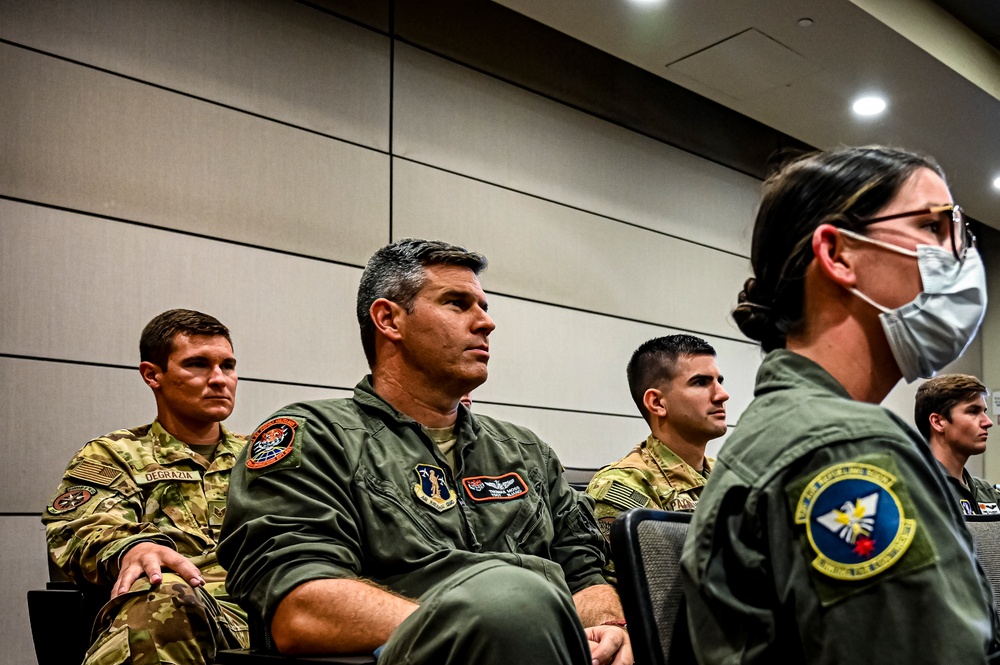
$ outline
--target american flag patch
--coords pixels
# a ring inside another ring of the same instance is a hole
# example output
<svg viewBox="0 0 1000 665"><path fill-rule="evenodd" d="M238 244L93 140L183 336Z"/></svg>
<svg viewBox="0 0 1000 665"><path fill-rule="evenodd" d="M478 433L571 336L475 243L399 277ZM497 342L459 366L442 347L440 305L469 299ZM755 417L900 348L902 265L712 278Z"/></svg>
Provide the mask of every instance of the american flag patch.
<svg viewBox="0 0 1000 665"><path fill-rule="evenodd" d="M616 480L612 481L603 498L605 501L626 509L631 508L640 508L645 507L649 504L650 499L639 491L635 490Z"/></svg>
<svg viewBox="0 0 1000 665"><path fill-rule="evenodd" d="M91 460L85 459L67 473L68 476L100 485L105 486L109 486L122 475L122 471L116 467Z"/></svg>

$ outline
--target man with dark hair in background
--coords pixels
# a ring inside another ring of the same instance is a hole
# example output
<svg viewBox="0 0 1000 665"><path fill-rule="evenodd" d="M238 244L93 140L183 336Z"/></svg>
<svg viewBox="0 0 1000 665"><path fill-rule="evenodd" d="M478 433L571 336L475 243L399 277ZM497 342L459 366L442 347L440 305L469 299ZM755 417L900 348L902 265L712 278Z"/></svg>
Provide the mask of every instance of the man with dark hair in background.
<svg viewBox="0 0 1000 665"><path fill-rule="evenodd" d="M652 432L624 458L598 471L586 490L596 501L595 515L606 537L617 515L630 508L647 507L672 511L693 511L712 467L713 460L705 456L706 444L727 432L725 403L729 397L722 384L724 380L715 363L716 350L703 339L691 335L679 334L652 339L642 344L633 354L626 369L631 396ZM605 572L613 580L613 566L609 562Z"/></svg>
<svg viewBox="0 0 1000 665"><path fill-rule="evenodd" d="M618 596L601 576L605 548L586 498L569 488L556 455L529 430L472 413L459 399L486 381L492 321L478 275L486 265L485 257L442 242L407 239L383 247L372 256L361 278L356 307L362 342L372 372L356 386L353 398L299 403L283 408L256 430L234 476L220 553L234 596L267 627L281 653L380 653L380 663L428 664L591 663L626 665L633 662Z"/></svg>
<svg viewBox="0 0 1000 665"><path fill-rule="evenodd" d="M940 375L927 381L918 388L915 404L915 425L928 441L933 455L942 466L956 495L964 514L1000 514L1000 493L986 481L972 476L965 468L968 458L986 451L988 430L993 424L987 412L986 386L973 376L961 374Z"/></svg>
<svg viewBox="0 0 1000 665"><path fill-rule="evenodd" d="M43 514L51 559L75 582L110 588L111 600L101 611L94 627L98 637L86 656L85 665L132 663L212 663L217 650L248 645L245 613L227 597L224 572L215 553L224 514L230 471L246 442L220 425L234 409L237 383L236 362L228 329L213 317L193 310L173 309L156 316L142 331L139 372L154 394L158 414L152 424L113 432L88 443L74 456L51 503Z"/></svg>

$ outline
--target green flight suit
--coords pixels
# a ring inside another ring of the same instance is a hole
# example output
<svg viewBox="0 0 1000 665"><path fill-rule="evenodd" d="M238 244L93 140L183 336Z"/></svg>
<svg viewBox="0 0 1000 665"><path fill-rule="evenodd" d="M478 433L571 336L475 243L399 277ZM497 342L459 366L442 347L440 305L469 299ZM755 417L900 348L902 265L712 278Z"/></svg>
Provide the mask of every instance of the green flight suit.
<svg viewBox="0 0 1000 665"><path fill-rule="evenodd" d="M724 447L694 516L681 560L691 638L700 663L783 664L855 663L964 664L985 663L996 633L990 587L974 555L972 542L956 503L939 500L948 492L945 478L921 437L900 419L882 407L856 401L818 364L784 349L768 354L758 372L755 398Z"/></svg>
<svg viewBox="0 0 1000 665"><path fill-rule="evenodd" d="M1000 514L1000 494L995 487L985 480L971 476L967 470L963 468L963 477L961 481L951 476L942 465L941 470L946 476L964 515L995 514Z"/></svg>
<svg viewBox="0 0 1000 665"><path fill-rule="evenodd" d="M714 463L713 459L705 457L703 470L699 472L686 463L661 441L651 434L625 457L599 470L588 485L586 492L596 500L594 514L605 537L609 539L611 526L619 514L633 508L654 508L659 510L689 512L694 510ZM605 576L613 585L616 581L613 561L609 559L604 570Z"/></svg>
<svg viewBox="0 0 1000 665"><path fill-rule="evenodd" d="M110 588L118 576L120 558L130 546L147 540L173 548L198 567L206 584L202 589L192 589L181 577L165 571L163 581L155 587L143 575L128 592L109 602L100 612L96 625L97 638L86 659L85 665L114 665L127 662L211 663L218 649L248 645L246 615L228 596L225 583L226 573L215 554L225 510L230 473L246 441L224 429L213 459L207 460L168 433L155 420L151 425L116 431L87 443L73 458L55 495L42 516L51 558L72 581Z"/></svg>
<svg viewBox="0 0 1000 665"><path fill-rule="evenodd" d="M570 593L604 582L601 573L606 546L594 520L590 498L571 489L562 477L562 466L552 450L526 429L472 413L461 406L456 426L455 473L418 423L396 411L374 392L367 377L356 386L353 398L299 403L283 408L256 430L234 472L219 556L229 571L229 589L240 604L269 624L279 603L293 589L310 580L366 578L408 598L419 599L421 607L392 634L380 661L416 663L589 662L589 653Z"/></svg>

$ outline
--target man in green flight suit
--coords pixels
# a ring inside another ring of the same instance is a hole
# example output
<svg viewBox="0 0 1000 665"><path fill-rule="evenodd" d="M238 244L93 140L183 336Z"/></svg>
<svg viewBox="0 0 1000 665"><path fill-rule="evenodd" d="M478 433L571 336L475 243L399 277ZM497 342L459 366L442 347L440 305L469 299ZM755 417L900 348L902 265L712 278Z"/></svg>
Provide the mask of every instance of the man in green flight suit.
<svg viewBox="0 0 1000 665"><path fill-rule="evenodd" d="M986 401L987 389L976 377L962 374L940 375L927 381L918 388L915 403L915 422L919 431L927 438L933 455L942 466L964 514L1000 514L1000 493L987 481L971 476L965 467L969 457L985 453L988 430L993 424L988 414Z"/></svg>
<svg viewBox="0 0 1000 665"><path fill-rule="evenodd" d="M55 495L42 516L51 558L74 582L109 588L112 599L102 608L95 626L97 637L86 657L84 665L116 665L122 663L174 663L197 664L214 662L216 650L249 645L245 613L226 595L226 573L216 558L216 547L224 515L231 469L246 442L220 425L234 409L237 378L229 330L215 318L197 311L174 309L158 315L142 330L139 373L153 392L157 407L157 419L150 425L116 431L87 443L73 458Z"/></svg>
<svg viewBox="0 0 1000 665"><path fill-rule="evenodd" d="M724 380L715 362L716 351L704 340L693 335L677 334L648 340L634 352L627 366L628 383L633 400L649 426L652 433L624 458L598 471L588 486L587 492L596 500L595 515L606 538L615 519L622 512L632 508L647 507L671 511L693 511L715 461L705 455L707 443L725 434L727 428L725 404L729 397L722 384ZM604 572L610 581L614 581L614 564L609 560Z"/></svg>
<svg viewBox="0 0 1000 665"><path fill-rule="evenodd" d="M407 239L383 247L372 256L362 276L356 306L362 342L372 372L355 387L353 398L299 403L283 408L256 430L234 473L220 553L234 597L267 627L278 651L286 654L380 652L379 663L504 665L511 662L629 665L633 660L618 596L601 576L605 546L592 514L592 501L568 487L554 451L526 429L471 412L459 399L486 381L492 321L478 275L487 263L483 256L443 242Z"/></svg>

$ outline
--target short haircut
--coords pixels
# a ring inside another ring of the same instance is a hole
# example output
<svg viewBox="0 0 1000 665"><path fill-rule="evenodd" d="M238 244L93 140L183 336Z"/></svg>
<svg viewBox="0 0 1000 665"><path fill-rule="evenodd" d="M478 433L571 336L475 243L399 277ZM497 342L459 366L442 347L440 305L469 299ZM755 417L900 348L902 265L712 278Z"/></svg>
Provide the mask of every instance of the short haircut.
<svg viewBox="0 0 1000 665"><path fill-rule="evenodd" d="M158 366L161 370L166 371L169 357L173 350L174 339L178 334L208 336L223 336L232 348L232 342L228 328L212 316L197 311L185 309L171 309L156 316L146 325L141 334L139 348L141 361L148 361Z"/></svg>
<svg viewBox="0 0 1000 665"><path fill-rule="evenodd" d="M673 378L678 358L683 355L716 355L715 349L705 340L695 336L684 334L678 334L651 339L643 343L633 354L627 366L627 376L631 395L641 414L648 423L650 415L643 402L643 396L647 390Z"/></svg>
<svg viewBox="0 0 1000 665"><path fill-rule="evenodd" d="M921 385L916 393L914 415L916 425L921 434L929 441L930 435L930 415L937 413L950 421L952 409L960 403L983 397L988 393L986 386L974 376L962 374L949 374L932 378Z"/></svg>
<svg viewBox="0 0 1000 665"><path fill-rule="evenodd" d="M362 275L357 296L356 309L362 344L370 368L375 366L375 326L370 315L370 308L377 299L384 298L400 305L408 312L412 311L413 302L425 282L424 268L435 265L453 265L467 268L477 275L487 267L487 259L481 254L469 251L462 247L443 242L406 238L382 247L372 255Z"/></svg>

